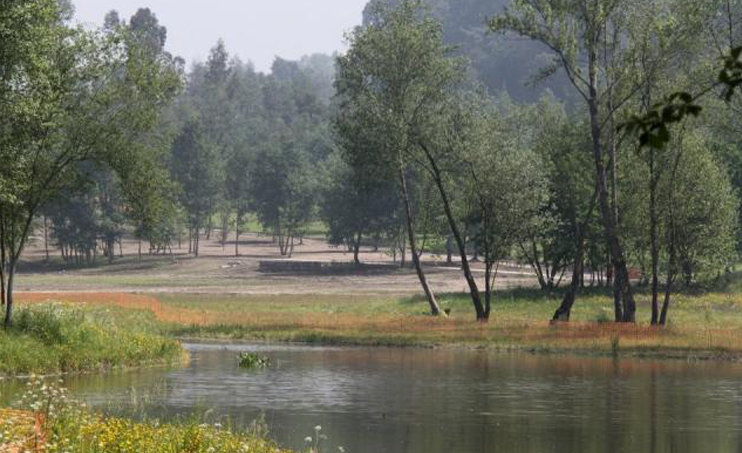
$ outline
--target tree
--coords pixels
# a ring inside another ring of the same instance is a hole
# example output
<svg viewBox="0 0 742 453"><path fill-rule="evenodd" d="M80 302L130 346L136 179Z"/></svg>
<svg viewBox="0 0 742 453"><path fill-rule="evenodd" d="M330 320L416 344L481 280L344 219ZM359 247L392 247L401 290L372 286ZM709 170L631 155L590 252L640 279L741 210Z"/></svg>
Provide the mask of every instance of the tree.
<svg viewBox="0 0 742 453"><path fill-rule="evenodd" d="M289 139L285 139L281 142L260 149L256 155L255 170L250 177L254 209L262 225L271 230L277 240L281 255L291 257L295 246L295 238L301 234L303 229L313 216L317 190L315 180L305 154L300 146Z"/></svg>
<svg viewBox="0 0 742 453"><path fill-rule="evenodd" d="M326 174L321 197L320 215L328 227L328 241L334 245L345 245L353 252L355 264L360 264L359 252L363 239L380 238L389 230L391 224L396 223L396 214L400 211L399 198L394 189L393 178L388 175L384 176L368 171L368 167L362 168L352 166L344 161L342 152L330 156L326 164Z"/></svg>
<svg viewBox="0 0 742 453"><path fill-rule="evenodd" d="M0 148L0 156L5 164L2 170L7 192L0 207L0 238L3 276L8 276L3 285L6 305L5 326L12 324L13 281L18 261L25 247L33 219L45 203L74 183L78 163L91 161L108 165L118 172L140 156L131 150L133 139L151 128L163 106L178 92L180 78L170 62L156 57L138 47L132 35L125 30L105 34L68 29L63 23L54 2L35 2L13 2L0 13L0 30L7 34L2 40L3 55L0 72L0 86L2 129L7 132Z"/></svg>
<svg viewBox="0 0 742 453"><path fill-rule="evenodd" d="M398 8L389 9L380 5L373 12L373 17L367 26L356 29L349 37L350 49L347 54L339 58L336 86L339 109L336 115L336 128L341 139L357 140L359 136L373 145L374 160L395 171L400 195L404 205L409 245L417 274L433 314L438 315L440 311L436 298L428 283L419 258L408 177L410 168L418 158L425 158L421 151L420 133L429 117L438 113L436 109L449 88L459 80L462 74L459 61L448 57L449 49L442 43L440 25L422 10L421 4L416 1L403 1ZM347 151L369 152L369 147L346 146Z"/></svg>
<svg viewBox="0 0 742 453"><path fill-rule="evenodd" d="M541 0L513 0L503 13L490 20L490 29L495 32L511 32L530 38L547 46L554 56L553 61L544 71L545 76L561 68L565 71L570 82L587 107L592 143L592 153L597 185L598 205L613 266L616 273L614 281L614 305L616 321L634 322L636 309L623 245L621 239L616 187L617 175L617 153L620 142L615 133L618 122L616 118L618 110L637 96L635 74L619 69L631 64L636 48L644 44L633 40L627 30L635 23L640 23L651 11L642 8L644 3L633 0L598 0L593 2ZM655 67L647 68L643 75L648 78L657 76Z"/></svg>
<svg viewBox="0 0 742 453"><path fill-rule="evenodd" d="M139 8L129 20L129 28L135 35L140 46L154 54L159 54L163 52L167 37L167 30L165 26L160 25L158 19L149 8ZM115 21L115 17L107 17L106 23Z"/></svg>
<svg viewBox="0 0 742 453"><path fill-rule="evenodd" d="M199 256L200 234L201 229L214 212L215 205L219 195L222 175L217 152L213 144L207 141L199 120L190 118L186 123L180 133L173 142L171 170L173 179L179 183L181 190L180 202L188 213L188 220L190 236L190 244L189 251Z"/></svg>
<svg viewBox="0 0 742 453"><path fill-rule="evenodd" d="M478 319L490 319L492 296L499 262L510 255L516 243L538 224L541 212L546 200L546 180L543 165L529 143L524 143L521 138L521 130L512 127L512 123L505 112L486 105L478 108L466 108L466 111L475 113L473 136L461 145L470 151L464 155L465 176L459 180L459 184L468 186L466 190L473 198L475 207L471 214L470 222L477 224L474 243L485 264L485 296L483 317Z"/></svg>

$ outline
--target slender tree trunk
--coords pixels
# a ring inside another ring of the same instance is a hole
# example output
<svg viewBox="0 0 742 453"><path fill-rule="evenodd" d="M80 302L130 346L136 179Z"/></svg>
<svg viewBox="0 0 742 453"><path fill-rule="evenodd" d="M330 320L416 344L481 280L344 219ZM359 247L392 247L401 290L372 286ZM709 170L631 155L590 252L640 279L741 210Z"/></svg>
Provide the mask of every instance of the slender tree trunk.
<svg viewBox="0 0 742 453"><path fill-rule="evenodd" d="M200 228L198 223L195 228L194 249L195 257L199 257L200 239Z"/></svg>
<svg viewBox="0 0 742 453"><path fill-rule="evenodd" d="M676 246L676 236L674 212L674 183L676 179L677 171L682 156L682 152L678 152L678 154L673 165L670 181L670 186L668 194L668 210L669 220L668 233L668 265L663 306L660 315L659 324L665 326L666 324L671 298L672 287L678 271L677 253Z"/></svg>
<svg viewBox="0 0 742 453"><path fill-rule="evenodd" d="M5 233L6 233L4 226L4 220L0 214L0 306L4 307L6 304L6 281L7 259L6 240L7 238Z"/></svg>
<svg viewBox="0 0 742 453"><path fill-rule="evenodd" d="M453 214L447 192L443 184L442 175L437 163L428 148L422 143L420 143L421 148L423 149L430 165L430 169L435 183L438 189L443 205L445 214L452 234L458 247L462 269L470 291L470 295L474 306L477 320L483 321L487 319L486 311L483 305L478 287L472 273L466 251L466 245L460 232L455 218Z"/></svg>
<svg viewBox="0 0 742 453"><path fill-rule="evenodd" d="M48 263L50 259L49 253L48 240L48 219L46 215L43 216L44 231L44 235L45 257L45 262Z"/></svg>
<svg viewBox="0 0 742 453"><path fill-rule="evenodd" d="M8 266L8 271L7 284L5 290L6 297L5 314L4 325L6 329L10 328L12 325L12 319L14 299L13 298L13 286L15 274L16 265L15 261L18 261L14 258L12 256Z"/></svg>
<svg viewBox="0 0 742 453"><path fill-rule="evenodd" d="M446 252L447 256L446 263L448 266L452 265L453 243L452 245L453 240L452 235L449 234L446 241Z"/></svg>
<svg viewBox="0 0 742 453"><path fill-rule="evenodd" d="M485 304L483 314L483 319L488 319L491 309L491 299L492 293L491 278L493 263L488 260L485 260Z"/></svg>
<svg viewBox="0 0 742 453"><path fill-rule="evenodd" d="M649 208L650 230L651 254L651 276L652 280L651 287L652 294L651 299L651 325L657 325L659 321L658 292L659 292L659 252L658 229L658 224L656 204L656 197L657 179L655 173L655 151L651 146L649 151L650 189L650 204Z"/></svg>
<svg viewBox="0 0 742 453"><path fill-rule="evenodd" d="M606 173L603 161L603 157L600 128L600 121L597 103L597 90L591 85L591 99L589 103L593 144L593 151L598 183L598 198L607 242L610 249L613 266L615 271L614 284L614 304L616 322L635 322L635 305L626 262L622 246L619 238L618 229L608 196ZM591 64L591 73L596 71Z"/></svg>
<svg viewBox="0 0 742 453"><path fill-rule="evenodd" d="M228 232L229 228L228 221L228 215L223 213L222 218L222 224L221 239L223 251L225 249L226 245Z"/></svg>
<svg viewBox="0 0 742 453"><path fill-rule="evenodd" d="M357 266L361 264L359 257L360 250L362 237L362 233L360 232L359 231L355 240L354 245L354 262Z"/></svg>
<svg viewBox="0 0 742 453"><path fill-rule="evenodd" d="M598 194L598 189L596 184L596 188L592 196L588 211L585 217L581 223L574 223L577 230L575 256L573 263L572 279L569 287L563 298L560 306L553 316L552 321L569 321L571 316L571 310L574 304L580 285L580 277L583 271L584 254L586 234L588 226L593 214Z"/></svg>
<svg viewBox="0 0 742 453"><path fill-rule="evenodd" d="M534 271L537 277L540 286L542 290L547 289L547 283L540 263L539 258L536 242L531 238L531 251L532 255L529 256L524 246L522 244L521 248L526 256L528 257L529 263Z"/></svg>
<svg viewBox="0 0 742 453"><path fill-rule="evenodd" d="M404 169L400 164L399 173L400 187L405 209L406 224L410 250L413 261L418 277L431 309L431 315L436 316L444 315L441 311L438 303L434 294L430 288L417 253L414 227L412 217L412 212Z"/></svg>

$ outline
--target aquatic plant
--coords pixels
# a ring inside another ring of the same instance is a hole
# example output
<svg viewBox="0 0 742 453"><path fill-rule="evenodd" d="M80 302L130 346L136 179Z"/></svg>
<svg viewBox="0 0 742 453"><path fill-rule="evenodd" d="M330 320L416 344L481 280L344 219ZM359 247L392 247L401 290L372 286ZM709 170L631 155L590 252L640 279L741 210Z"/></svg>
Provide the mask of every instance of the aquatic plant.
<svg viewBox="0 0 742 453"><path fill-rule="evenodd" d="M244 368L263 368L267 367L270 363L270 359L267 357L258 355L257 353L249 352L242 352L238 355L239 363L239 367Z"/></svg>

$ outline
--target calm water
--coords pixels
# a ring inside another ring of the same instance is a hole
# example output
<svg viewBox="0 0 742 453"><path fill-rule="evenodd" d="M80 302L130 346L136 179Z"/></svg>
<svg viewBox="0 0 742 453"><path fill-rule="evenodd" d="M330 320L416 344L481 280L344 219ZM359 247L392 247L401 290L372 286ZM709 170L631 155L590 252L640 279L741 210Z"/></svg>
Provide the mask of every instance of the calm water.
<svg viewBox="0 0 742 453"><path fill-rule="evenodd" d="M274 439L284 446L299 449L318 423L329 438L328 453L341 444L347 452L366 453L507 452L742 452L742 366L734 364L690 363L495 354L481 351L296 347L292 346L217 345L193 344L191 364L181 369L153 369L109 375L67 378L67 384L75 395L105 410L122 408L152 417L172 417L207 411L206 417L215 423L225 416L244 426L263 414ZM237 368L236 353L241 350L259 351L272 359L273 365L264 371L247 371ZM20 384L6 383L0 389L6 398Z"/></svg>

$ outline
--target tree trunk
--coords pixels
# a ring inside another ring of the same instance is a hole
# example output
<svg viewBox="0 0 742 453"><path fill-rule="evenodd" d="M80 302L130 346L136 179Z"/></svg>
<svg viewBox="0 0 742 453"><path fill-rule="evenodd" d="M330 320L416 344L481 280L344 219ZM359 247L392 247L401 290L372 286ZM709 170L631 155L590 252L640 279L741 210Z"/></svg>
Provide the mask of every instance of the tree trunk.
<svg viewBox="0 0 742 453"><path fill-rule="evenodd" d="M446 264L449 266L453 265L452 264L453 244L452 245L453 240L452 236L449 234L446 241L446 255L447 253Z"/></svg>
<svg viewBox="0 0 742 453"><path fill-rule="evenodd" d="M488 319L487 314L482 302L478 287L471 271L466 251L466 245L460 232L452 211L446 190L443 184L441 172L434 158L426 146L422 143L420 143L421 148L423 149L430 164L430 169L435 183L438 189L443 205L445 214L451 231L458 247L463 272L466 280L469 287L471 299L474 306L477 320L483 321Z"/></svg>
<svg viewBox="0 0 742 453"><path fill-rule="evenodd" d="M635 304L623 248L619 239L618 222L609 199L606 170L604 164L603 146L601 130L602 126L599 111L598 78L597 64L598 60L596 41L590 41L588 48L588 86L589 92L587 97L590 120L593 154L598 187L599 204L607 242L615 272L614 291L614 307L616 320L624 322L635 322ZM614 153L615 149L611 146L610 153ZM612 160L615 164L615 155L611 155Z"/></svg>
<svg viewBox="0 0 742 453"><path fill-rule="evenodd" d="M651 251L651 279L652 277L651 288L652 293L651 300L651 325L657 325L659 321L658 293L659 291L659 252L658 229L658 223L656 205L656 198L657 178L655 174L655 150L651 146L649 151L650 189L650 204L649 209L650 229Z"/></svg>
<svg viewBox="0 0 742 453"><path fill-rule="evenodd" d="M195 232L195 256L199 258L200 252L200 228L201 227L197 226Z"/></svg>
<svg viewBox="0 0 742 453"><path fill-rule="evenodd" d="M15 259L11 258L8 268L8 272L7 285L5 289L6 298L4 325L6 329L10 328L12 325L13 298L13 285L14 281L15 271L16 264L14 263Z"/></svg>
<svg viewBox="0 0 742 453"><path fill-rule="evenodd" d="M44 235L45 257L45 263L48 263L50 258L49 254L48 239L48 219L46 215L43 216L44 231Z"/></svg>
<svg viewBox="0 0 742 453"><path fill-rule="evenodd" d="M598 115L597 92L595 88L591 86L591 99L589 103L593 144L593 152L598 183L598 198L607 242L611 253L611 258L615 272L614 281L614 302L615 318L617 322L635 322L635 305L626 262L622 246L620 242L617 225L608 195L606 172L603 162L603 157L600 128L600 120ZM590 67L593 73L594 68Z"/></svg>
<svg viewBox="0 0 742 453"><path fill-rule="evenodd" d="M660 315L659 324L663 326L666 325L670 302L672 288L674 280L677 275L678 269L676 243L676 236L674 212L674 184L676 177L679 164L682 156L682 152L678 152L677 156L673 165L670 182L670 186L668 194L668 213L669 217L668 236L668 265L663 306Z"/></svg>
<svg viewBox="0 0 742 453"><path fill-rule="evenodd" d="M423 270L416 248L415 233L412 217L412 213L404 168L400 165L399 171L400 187L405 209L405 214L408 237L411 254L418 278L420 282L430 306L432 316L438 316L442 315L440 308L434 294L430 288Z"/></svg>
<svg viewBox="0 0 742 453"><path fill-rule="evenodd" d="M531 244L531 252L530 256L525 246L521 242L520 246L523 253L526 257L532 269L536 275L540 286L542 290L547 290L547 282L544 276L543 270L540 264L537 246L535 241L532 237L529 241Z"/></svg>
<svg viewBox="0 0 742 453"><path fill-rule="evenodd" d="M359 232L355 240L354 245L354 264L359 265L361 264L359 257L359 254L361 245L362 233Z"/></svg>
<svg viewBox="0 0 742 453"><path fill-rule="evenodd" d="M4 226L4 221L0 215L0 306L4 307L6 304L6 278L7 252L5 247L6 241L5 231Z"/></svg>
<svg viewBox="0 0 742 453"><path fill-rule="evenodd" d="M552 322L559 321L569 322L571 315L571 310L574 304L580 285L580 277L583 271L584 254L586 234L588 226L593 214L598 193L598 189L596 184L596 188L592 196L587 215L582 223L575 222L575 228L577 229L575 257L573 263L572 279L569 287L563 298L560 306L553 315Z"/></svg>
<svg viewBox="0 0 742 453"><path fill-rule="evenodd" d="M228 215L223 215L222 218L222 224L221 239L223 251L225 249L226 245L229 226L228 225Z"/></svg>

